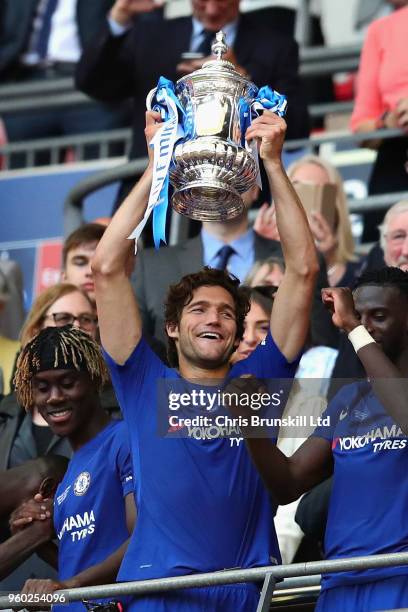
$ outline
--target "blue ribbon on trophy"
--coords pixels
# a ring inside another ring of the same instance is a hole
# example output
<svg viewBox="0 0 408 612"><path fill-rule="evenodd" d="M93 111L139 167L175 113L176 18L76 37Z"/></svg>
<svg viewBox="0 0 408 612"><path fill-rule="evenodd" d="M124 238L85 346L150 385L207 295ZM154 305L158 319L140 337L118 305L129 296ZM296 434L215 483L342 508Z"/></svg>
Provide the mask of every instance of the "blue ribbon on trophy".
<svg viewBox="0 0 408 612"><path fill-rule="evenodd" d="M254 158L258 168L257 179L258 186L262 189L259 167L259 163L257 143L255 142L248 143L245 139L247 129L251 124L253 119L260 115L260 111L267 110L274 112L282 118L286 113L287 107L287 99L285 95L279 93L268 86L263 86L258 91L257 95L250 105L244 98L241 98L239 104L241 135L241 145L251 152Z"/></svg>
<svg viewBox="0 0 408 612"><path fill-rule="evenodd" d="M159 112L164 122L150 143L154 151L152 184L147 207L143 219L128 238L135 239L135 253L137 249L137 241L149 217L153 212L153 235L155 247L159 248L161 240L166 244L166 220L168 204L169 173L174 149L177 142L181 139L188 141L193 131L194 118L192 114L192 109L185 111L175 93L175 86L171 81L161 76L156 87L148 94L146 104L148 108ZM287 104L286 97L266 86L254 91L256 97L249 103L243 96L240 100L239 105L241 140L241 146L251 153L256 165L257 173L257 183L261 188L257 145L256 141L248 143L245 139L246 132L253 119L260 114L261 110L269 109L281 116L285 114Z"/></svg>
<svg viewBox="0 0 408 612"><path fill-rule="evenodd" d="M162 76L159 79L157 87L148 94L146 103L148 109L160 112L163 122L162 126L155 135L150 144L154 150L153 172L152 185L150 192L148 204L143 219L128 238L135 240L135 253L137 249L137 241L153 210L153 235L155 247L159 248L161 240L166 243L165 231L168 203L169 169L175 143L185 135L180 118L184 117L184 111L175 93L174 83ZM179 110L182 115L179 119Z"/></svg>

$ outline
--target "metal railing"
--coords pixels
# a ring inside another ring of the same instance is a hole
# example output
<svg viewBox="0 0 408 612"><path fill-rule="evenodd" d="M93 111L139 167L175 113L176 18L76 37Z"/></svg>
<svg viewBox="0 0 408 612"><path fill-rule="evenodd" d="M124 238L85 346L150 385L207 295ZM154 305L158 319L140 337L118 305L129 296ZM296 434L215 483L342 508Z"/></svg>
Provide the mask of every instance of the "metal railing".
<svg viewBox="0 0 408 612"><path fill-rule="evenodd" d="M329 47L324 46L306 47L301 47L299 51L301 64L305 64L315 62L320 62L323 60L332 60L354 58L359 57L361 50L361 44L354 44L352 45L344 45Z"/></svg>
<svg viewBox="0 0 408 612"><path fill-rule="evenodd" d="M15 154L21 154L24 158L24 163L19 162L19 167L31 167L35 165L35 160L36 154L44 152L50 156L49 164L57 164L61 163L60 156L65 149L72 149L77 161L83 160L85 156L85 150L92 146L95 148L91 156L92 159L103 159L108 157L109 150L109 146L113 144L118 144L123 146L125 154L129 153L132 137L132 132L130 128L124 128L101 132L96 132L76 135L26 141L25 142L11 143L0 146L0 154L3 158L3 169L9 169L11 156Z"/></svg>
<svg viewBox="0 0 408 612"><path fill-rule="evenodd" d="M0 147L0 154L3 158L3 169L8 169L10 165L10 157L14 154L22 154L25 158L25 164L18 164L24 167L30 167L34 165L36 153L47 152L51 155L50 163L59 163L60 152L68 148L73 149L76 159L81 161L84 157L84 152L86 147L94 146L96 151L92 153L92 159L102 159L108 156L109 145L116 143L123 145L126 153L131 146L132 132L129 128L101 132L34 140L7 144ZM287 141L283 147L287 150L293 150L301 148L313 148L325 143L346 144L356 144L373 139L384 139L405 136L404 132L399 129L383 129L367 133L333 132L317 135L313 135L309 138ZM325 112L333 112L336 107L328 104L322 105ZM343 104L341 108L344 112L348 107ZM316 113L320 112L318 107Z"/></svg>
<svg viewBox="0 0 408 612"><path fill-rule="evenodd" d="M22 112L46 108L59 108L69 105L87 105L94 103L92 99L75 89L74 79L70 78L58 78L54 79L44 80L32 82L1 85L0 90L0 114ZM348 45L329 48L324 46L314 47L301 47L300 52L300 59L299 74L305 78L339 72L353 71L358 68L361 46L357 45Z"/></svg>
<svg viewBox="0 0 408 612"><path fill-rule="evenodd" d="M380 140L406 136L405 132L400 129L381 129L369 132L352 133L348 131L334 132L330 132L322 134L313 135L313 133L309 139L298 139L286 141L284 145L284 150L294 150L302 148L314 148L326 143L341 144L359 144L363 142L380 139Z"/></svg>
<svg viewBox="0 0 408 612"><path fill-rule="evenodd" d="M354 101L345 101L343 102L336 102L316 104L309 105L308 109L309 113L312 118L318 118L323 117L328 114L334 113L343 114L352 112L354 105Z"/></svg>
<svg viewBox="0 0 408 612"><path fill-rule="evenodd" d="M408 553L392 553L386 554L348 558L344 558L328 561L318 561L276 566L269 566L247 569L237 569L165 578L146 580L72 589L57 591L71 601L75 601L105 597L116 597L120 595L145 595L187 588L202 587L251 582L263 583L262 589L257 612L266 612L269 608L271 596L276 589L284 589L285 582L281 587L275 587L276 580L294 577L308 577L336 572L357 571L375 568L395 567L408 565ZM0 598L0 609L10 608L10 599L6 596ZM291 588L295 588L291 582Z"/></svg>
<svg viewBox="0 0 408 612"><path fill-rule="evenodd" d="M72 78L56 78L54 79L42 80L18 83L13 83L1 85L0 90L0 98L3 100L9 98L18 98L20 99L26 97L30 98L34 96L42 96L43 94L58 93L65 93L74 90L74 82Z"/></svg>
<svg viewBox="0 0 408 612"><path fill-rule="evenodd" d="M147 158L136 160L96 174L81 181L69 192L64 205L64 236L68 235L83 223L83 200L90 194L100 188L120 180L136 178L142 174L146 166ZM370 138L393 137L404 134L401 130L378 130L364 134L356 134L346 133L335 136L325 135L312 138L286 142L284 146L288 150L305 147L312 148L328 142L357 143ZM370 197L360 200L349 200L349 213L363 213L373 210L385 209L399 200L408 196L407 192L399 192ZM179 215L175 215L172 219L170 234L170 244L176 244L183 235L183 222L179 219Z"/></svg>

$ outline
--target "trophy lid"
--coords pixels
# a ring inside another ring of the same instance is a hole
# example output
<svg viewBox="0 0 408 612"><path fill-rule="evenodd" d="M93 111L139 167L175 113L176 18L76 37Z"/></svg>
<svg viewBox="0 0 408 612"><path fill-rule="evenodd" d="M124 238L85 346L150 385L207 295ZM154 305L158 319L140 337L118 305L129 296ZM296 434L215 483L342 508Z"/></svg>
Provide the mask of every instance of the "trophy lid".
<svg viewBox="0 0 408 612"><path fill-rule="evenodd" d="M231 81L239 82L251 85L255 88L257 87L249 81L249 80L237 71L235 66L232 62L222 59L222 57L228 50L225 34L221 29L216 35L211 48L215 59L212 59L204 63L202 67L183 77L177 81L178 85L187 81L204 80L208 79L210 80L219 77L226 78Z"/></svg>

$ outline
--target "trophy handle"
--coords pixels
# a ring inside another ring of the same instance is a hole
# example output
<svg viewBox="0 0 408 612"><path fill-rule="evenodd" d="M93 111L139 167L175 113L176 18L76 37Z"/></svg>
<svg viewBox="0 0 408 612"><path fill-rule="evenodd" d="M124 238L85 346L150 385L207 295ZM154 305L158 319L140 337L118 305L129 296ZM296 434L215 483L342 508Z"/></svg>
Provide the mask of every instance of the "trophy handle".
<svg viewBox="0 0 408 612"><path fill-rule="evenodd" d="M148 111L149 111L153 110L152 105L152 101L157 91L157 87L151 89L147 95L146 102L146 107Z"/></svg>

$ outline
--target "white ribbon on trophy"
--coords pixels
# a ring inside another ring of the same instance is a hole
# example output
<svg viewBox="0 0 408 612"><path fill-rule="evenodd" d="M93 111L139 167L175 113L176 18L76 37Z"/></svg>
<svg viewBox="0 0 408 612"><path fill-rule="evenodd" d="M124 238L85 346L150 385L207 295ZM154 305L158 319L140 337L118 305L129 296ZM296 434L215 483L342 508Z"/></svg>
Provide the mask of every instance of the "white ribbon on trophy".
<svg viewBox="0 0 408 612"><path fill-rule="evenodd" d="M137 242L154 208L162 204L167 195L167 190L163 194L163 187L168 179L169 168L175 143L184 136L184 132L183 127L179 124L177 107L175 101L164 87L151 89L147 97L146 104L148 109L151 110L153 97L156 96L156 100L161 104L159 109L167 108L166 114L169 116L163 123L161 127L156 133L149 145L154 149L153 173L152 184L147 207L143 218L127 239L135 239L135 255L137 252Z"/></svg>

